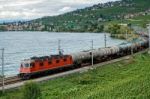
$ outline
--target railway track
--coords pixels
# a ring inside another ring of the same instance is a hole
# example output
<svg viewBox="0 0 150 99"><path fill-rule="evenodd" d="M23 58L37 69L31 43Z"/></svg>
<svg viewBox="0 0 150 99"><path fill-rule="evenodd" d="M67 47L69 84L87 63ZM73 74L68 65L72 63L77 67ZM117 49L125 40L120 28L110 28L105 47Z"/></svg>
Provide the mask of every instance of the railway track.
<svg viewBox="0 0 150 99"><path fill-rule="evenodd" d="M15 83L22 81L21 78L20 78L17 76L12 76L14 77L10 77L4 78L4 85L7 85ZM2 87L3 86L2 79L1 77L0 83L0 87Z"/></svg>
<svg viewBox="0 0 150 99"><path fill-rule="evenodd" d="M73 73L78 72L84 71L90 69L91 66L86 66L84 67L78 68L62 72L61 72L54 74L41 77L32 79L32 81L39 82L40 82L56 78L68 75ZM26 82L30 80L25 80L25 81L18 77L19 76L14 76L12 77L8 77L4 79L5 84L4 82L4 84L6 88L7 89L10 89L15 88L21 86ZM130 55L129 55L115 59L111 59L113 60L103 62L96 64L94 64L94 68L98 68L97 67L113 63L118 62L122 60L125 60L129 58L130 57L132 56ZM145 50L134 54L134 55L144 53L148 51L148 49ZM0 91L2 87L2 79L0 79ZM11 87L9 88L9 84ZM21 84L18 84L19 83Z"/></svg>

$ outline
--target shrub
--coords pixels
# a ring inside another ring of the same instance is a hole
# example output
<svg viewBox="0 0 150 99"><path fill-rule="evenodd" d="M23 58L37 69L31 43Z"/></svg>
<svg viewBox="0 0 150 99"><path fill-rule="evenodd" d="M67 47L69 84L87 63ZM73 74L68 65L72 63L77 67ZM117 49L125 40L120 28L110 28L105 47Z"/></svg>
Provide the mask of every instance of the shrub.
<svg viewBox="0 0 150 99"><path fill-rule="evenodd" d="M38 84L33 82L29 82L25 84L23 88L23 99L39 99L41 95L41 90Z"/></svg>

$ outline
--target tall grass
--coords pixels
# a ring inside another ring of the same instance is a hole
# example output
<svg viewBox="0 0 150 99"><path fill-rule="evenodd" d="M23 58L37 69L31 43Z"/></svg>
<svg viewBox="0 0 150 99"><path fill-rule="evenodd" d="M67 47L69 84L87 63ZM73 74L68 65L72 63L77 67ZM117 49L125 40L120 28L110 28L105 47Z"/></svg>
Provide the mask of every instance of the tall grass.
<svg viewBox="0 0 150 99"><path fill-rule="evenodd" d="M40 99L41 94L41 90L39 86L39 84L33 82L29 82L25 84L23 88L23 99Z"/></svg>

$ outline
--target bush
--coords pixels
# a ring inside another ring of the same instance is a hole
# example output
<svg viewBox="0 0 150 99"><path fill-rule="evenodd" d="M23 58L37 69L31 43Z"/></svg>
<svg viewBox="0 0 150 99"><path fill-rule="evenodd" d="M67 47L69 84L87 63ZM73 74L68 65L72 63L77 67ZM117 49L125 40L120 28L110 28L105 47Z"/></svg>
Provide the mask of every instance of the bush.
<svg viewBox="0 0 150 99"><path fill-rule="evenodd" d="M25 84L23 88L23 99L39 99L41 95L41 90L38 84L33 82L29 82Z"/></svg>

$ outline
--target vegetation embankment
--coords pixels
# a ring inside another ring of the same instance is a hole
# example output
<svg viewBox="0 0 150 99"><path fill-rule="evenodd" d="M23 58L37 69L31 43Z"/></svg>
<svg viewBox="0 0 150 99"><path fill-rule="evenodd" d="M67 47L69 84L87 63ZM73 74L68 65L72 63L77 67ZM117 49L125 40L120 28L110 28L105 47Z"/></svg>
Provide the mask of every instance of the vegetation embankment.
<svg viewBox="0 0 150 99"><path fill-rule="evenodd" d="M90 99L149 99L150 97L150 68L150 56L147 54L144 54L140 55L136 55L135 57L128 60L123 61L108 65L92 70L90 70L87 72L82 73L78 73L65 77L43 83L37 86L41 89L33 87L34 90L30 90L33 88L29 85L25 89L33 93L37 91L40 95L38 99ZM21 99L25 94L26 96L25 91L21 88L19 89L10 91L6 91L6 93L0 96L0 99Z"/></svg>
<svg viewBox="0 0 150 99"><path fill-rule="evenodd" d="M134 30L134 29L131 28L130 24L128 25L114 24L107 24L109 25L105 26L105 31L111 34L111 37L121 39L127 39L125 40L132 39L130 40L135 39L138 37L138 36Z"/></svg>
<svg viewBox="0 0 150 99"><path fill-rule="evenodd" d="M146 25L150 23L150 15L146 15L142 16L144 15L138 15L140 16L135 16L135 17L121 20L115 20L115 19L111 21L105 23L105 25L110 24L129 24L142 27L145 28L148 26Z"/></svg>

